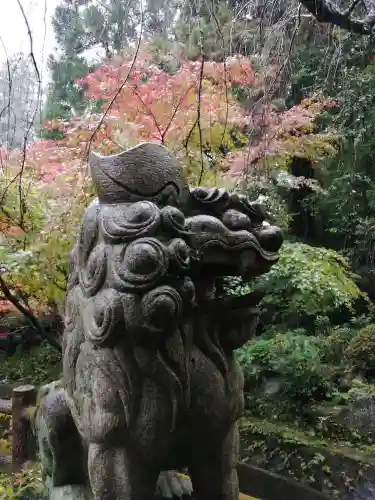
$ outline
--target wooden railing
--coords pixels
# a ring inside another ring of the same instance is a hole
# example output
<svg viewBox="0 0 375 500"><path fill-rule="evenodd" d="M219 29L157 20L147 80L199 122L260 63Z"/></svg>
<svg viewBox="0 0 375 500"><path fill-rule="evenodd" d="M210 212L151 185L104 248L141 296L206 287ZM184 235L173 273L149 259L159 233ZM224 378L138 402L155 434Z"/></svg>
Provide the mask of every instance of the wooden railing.
<svg viewBox="0 0 375 500"><path fill-rule="evenodd" d="M32 410L36 404L36 388L30 384L13 389L11 400L0 399L0 413L11 415L12 421L11 443L12 453L8 456L0 456L0 466L5 466L10 468L14 471L20 470L26 462L36 460L36 445L32 430L31 419ZM329 500L327 496L311 488L302 485L295 481L248 464L240 463L237 467L241 494L239 500L253 500L257 499L268 500L289 500L294 498L304 500Z"/></svg>

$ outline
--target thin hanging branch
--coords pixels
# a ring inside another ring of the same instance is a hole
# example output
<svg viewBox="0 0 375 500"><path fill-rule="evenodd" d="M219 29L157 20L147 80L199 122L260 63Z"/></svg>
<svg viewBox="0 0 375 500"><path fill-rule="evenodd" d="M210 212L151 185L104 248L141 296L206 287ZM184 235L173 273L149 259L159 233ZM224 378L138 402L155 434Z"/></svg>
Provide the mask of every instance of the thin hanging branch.
<svg viewBox="0 0 375 500"><path fill-rule="evenodd" d="M29 322L36 330L41 336L44 339L53 347L61 353L61 346L58 340L45 329L42 324L29 308L25 305L23 305L19 299L14 295L6 282L0 274L0 288L5 299L11 303L26 317Z"/></svg>
<svg viewBox="0 0 375 500"><path fill-rule="evenodd" d="M375 16L372 9L364 19L354 18L351 17L354 10L360 2L362 0L354 0L347 9L343 10L341 9L330 0L299 0L302 5L315 17L318 22L329 23L351 32L363 35L374 33L375 20Z"/></svg>

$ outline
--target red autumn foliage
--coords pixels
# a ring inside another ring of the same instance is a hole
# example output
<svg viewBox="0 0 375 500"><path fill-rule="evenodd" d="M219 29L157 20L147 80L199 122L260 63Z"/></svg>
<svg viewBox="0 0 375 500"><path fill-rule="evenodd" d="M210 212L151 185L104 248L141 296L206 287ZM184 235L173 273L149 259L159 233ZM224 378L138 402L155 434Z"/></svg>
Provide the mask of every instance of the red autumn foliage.
<svg viewBox="0 0 375 500"><path fill-rule="evenodd" d="M252 115L250 122L253 131L261 131L260 137L241 150L234 153L228 160L229 166L228 177L233 179L248 174L248 170L260 167L258 174L264 173L264 165L276 158L288 160L292 156L302 156L311 159L334 151L332 144L333 136L326 134L320 134L316 133L315 121L320 112L325 109L333 109L339 105L336 101L318 96L304 100L304 101L282 113L278 113L270 106L262 108L260 113Z"/></svg>
<svg viewBox="0 0 375 500"><path fill-rule="evenodd" d="M118 56L77 82L85 91L90 101L95 104L101 103L101 111L107 111L103 120L103 114L89 110L81 116L75 116L68 120L51 120L45 124L45 129L62 131L63 138L59 140L39 140L29 144L27 150L0 151L0 160L8 168L7 176L11 178L18 174L23 163L23 183L32 187L43 202L46 216L43 227L30 246L39 260L38 275L30 275L29 283L25 280L26 288L39 304L57 298L50 275L60 284L64 280L51 266L51 261L63 267L80 219L79 211L83 205L83 200L75 195L83 193L82 186L87 187L87 170L86 157L89 147L100 151L104 154L112 154L145 140L162 142L175 151L187 169L191 182L198 178L190 164L201 167L201 141L226 166L230 167L227 179L231 181L249 170L249 165L256 171L265 161L298 153L315 157L319 151L329 150L327 140L316 134L314 122L321 109L335 107L337 103L319 98L307 100L282 114L270 105L260 104L248 113L236 99L234 90L240 85L257 91L264 84L261 76L255 74L249 61L242 56L235 56L222 63L207 61L182 61L178 71L170 74L157 67L144 49L133 66L132 56ZM19 227L0 214L0 231L16 240L20 236ZM202 183L217 182L217 177L205 177ZM225 156L220 149L224 142L230 154ZM236 145L231 132L236 132L240 139ZM249 137L246 147L238 150L245 142L244 135ZM200 112L200 128L196 121ZM15 249L10 244L9 254ZM114 104L107 110L112 98ZM189 138L189 148L185 144ZM3 306L0 302L0 315Z"/></svg>
<svg viewBox="0 0 375 500"><path fill-rule="evenodd" d="M123 127L130 133L130 128L140 141L152 139L175 145L180 144L186 139L196 119L197 109L199 105L201 118L201 127L206 130L214 123L242 125L245 119L245 114L229 92L235 85L255 85L256 76L247 59L242 56L228 58L224 63L195 61L183 61L178 71L170 75L155 65L146 53L140 53L131 71L133 63L131 56L115 58L77 82L85 88L88 98L93 101L105 100L104 109L109 101L116 97L110 112L110 117L114 126Z"/></svg>
<svg viewBox="0 0 375 500"><path fill-rule="evenodd" d="M118 56L78 81L91 101L103 103L102 109L107 111L104 122L100 113L88 112L81 116L75 116L70 120L53 120L46 122L45 127L51 130L59 129L65 137L58 141L37 141L28 147L26 161L29 171L33 173L35 187L53 192L55 196L70 192L69 187L73 179L83 175L82 161L86 156L89 146L106 154L111 154L145 140L152 140L165 143L186 161L185 153L181 152L189 139L195 140L195 151L200 151L201 145L197 138L197 113L200 112L200 125L203 142L216 150L232 129L250 131L252 139L241 151L233 151L226 161L229 166L229 177L240 175L250 166L255 166L266 159L281 155L288 156L293 148L297 151L311 139L305 141L305 137L314 135L314 122L317 115L322 109L336 107L337 103L319 98L307 100L283 113L277 112L271 105L258 105L250 113L241 108L231 91L239 85L249 87L261 85L261 79L254 72L248 59L242 56L234 56L221 63L210 61L182 61L179 70L171 75L154 64L145 47L141 50L135 63L132 55ZM114 99L111 108L107 110L108 104ZM9 158L9 152L4 152L3 156ZM13 152L11 156L20 155L20 152ZM307 153L303 147L301 155Z"/></svg>

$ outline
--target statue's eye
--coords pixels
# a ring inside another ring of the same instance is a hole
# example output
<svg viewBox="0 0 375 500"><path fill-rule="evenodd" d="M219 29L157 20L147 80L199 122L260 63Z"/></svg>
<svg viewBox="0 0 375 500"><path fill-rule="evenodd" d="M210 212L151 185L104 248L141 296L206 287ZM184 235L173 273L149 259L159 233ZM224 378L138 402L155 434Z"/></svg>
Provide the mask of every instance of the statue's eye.
<svg viewBox="0 0 375 500"><path fill-rule="evenodd" d="M232 209L228 209L222 217L222 221L227 228L233 230L246 230L251 231L252 227L251 221L248 216L238 211Z"/></svg>

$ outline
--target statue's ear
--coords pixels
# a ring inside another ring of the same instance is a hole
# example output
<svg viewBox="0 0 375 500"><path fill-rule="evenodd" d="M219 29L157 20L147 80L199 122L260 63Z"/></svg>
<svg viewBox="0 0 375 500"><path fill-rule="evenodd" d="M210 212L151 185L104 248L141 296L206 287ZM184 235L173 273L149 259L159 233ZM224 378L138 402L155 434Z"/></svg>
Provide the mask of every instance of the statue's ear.
<svg viewBox="0 0 375 500"><path fill-rule="evenodd" d="M92 178L100 201L107 204L116 203L132 203L143 200L147 200L157 202L161 194L166 190L175 192L175 197L183 204L189 195L188 186L181 167L173 154L162 145L154 143L144 143L115 155L103 156L94 152L90 152L89 163Z"/></svg>

